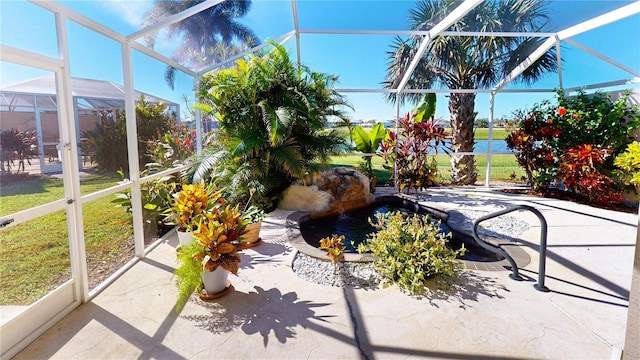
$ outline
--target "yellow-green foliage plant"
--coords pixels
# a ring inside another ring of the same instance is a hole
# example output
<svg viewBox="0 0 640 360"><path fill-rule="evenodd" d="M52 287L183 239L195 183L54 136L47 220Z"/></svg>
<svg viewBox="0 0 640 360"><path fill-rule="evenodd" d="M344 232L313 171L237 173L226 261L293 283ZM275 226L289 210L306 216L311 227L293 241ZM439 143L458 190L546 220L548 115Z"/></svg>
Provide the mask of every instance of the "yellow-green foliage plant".
<svg viewBox="0 0 640 360"><path fill-rule="evenodd" d="M446 245L451 234L445 234L440 231L439 222L432 221L427 216L417 215L410 215L400 212L392 212L384 214L376 214L376 221L370 223L379 230L369 235L368 241L357 248L359 252L370 252L378 258L375 262L376 269L385 280L386 284L395 283L403 290L418 296L426 294L429 279L435 279L438 286L446 287L457 280L461 263L455 260L457 256L463 255L465 251L464 247L458 250L449 249Z"/></svg>
<svg viewBox="0 0 640 360"><path fill-rule="evenodd" d="M239 240L243 236L249 220L243 218L242 214L237 205L233 207L221 198L217 197L214 200L215 206L206 213L193 235L197 239L178 252L178 267L175 271L176 281L179 290L178 303L176 308L178 312L195 289L201 289L201 277L204 271L215 271L219 266L235 275L238 271L240 259L238 252Z"/></svg>
<svg viewBox="0 0 640 360"><path fill-rule="evenodd" d="M634 141L628 145L625 151L615 158L614 165L619 169L616 173L625 184L634 186L636 193L636 197L640 199L640 142Z"/></svg>
<svg viewBox="0 0 640 360"><path fill-rule="evenodd" d="M221 193L220 189L214 193L202 183L188 184L183 185L180 191L173 194L173 206L168 210L168 214L174 218L179 231L192 231L196 229L199 222L203 220L205 213L210 209L210 199L218 199Z"/></svg>
<svg viewBox="0 0 640 360"><path fill-rule="evenodd" d="M330 237L326 237L320 240L320 249L326 250L327 254L330 259L332 263L344 262L344 258L345 246L344 247L345 235L340 235L334 234Z"/></svg>

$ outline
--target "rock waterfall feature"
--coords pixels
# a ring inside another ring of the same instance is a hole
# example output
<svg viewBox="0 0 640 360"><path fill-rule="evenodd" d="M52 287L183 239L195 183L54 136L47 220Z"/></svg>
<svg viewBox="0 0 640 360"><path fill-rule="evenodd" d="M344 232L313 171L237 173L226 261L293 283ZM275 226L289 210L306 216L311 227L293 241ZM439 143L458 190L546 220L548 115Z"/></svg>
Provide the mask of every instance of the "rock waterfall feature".
<svg viewBox="0 0 640 360"><path fill-rule="evenodd" d="M309 212L312 218L337 215L342 212L349 212L366 206L372 203L375 198L369 189L369 179L363 174L352 168L344 167L339 167L314 175L313 177L296 182L283 192L283 198L277 207L283 209Z"/></svg>

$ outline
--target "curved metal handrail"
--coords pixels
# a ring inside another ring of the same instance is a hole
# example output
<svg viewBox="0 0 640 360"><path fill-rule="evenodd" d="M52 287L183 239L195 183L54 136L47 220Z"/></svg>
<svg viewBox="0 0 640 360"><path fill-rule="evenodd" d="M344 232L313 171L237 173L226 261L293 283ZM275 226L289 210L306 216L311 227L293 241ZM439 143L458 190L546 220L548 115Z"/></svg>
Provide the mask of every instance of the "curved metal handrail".
<svg viewBox="0 0 640 360"><path fill-rule="evenodd" d="M505 251L498 247L489 244L480 239L477 228L481 222L518 210L528 210L534 213L540 221L541 225L540 247L539 254L539 262L538 283L533 286L540 291L548 292L549 290L544 284L545 279L546 263L547 224L546 220L540 211L533 207L528 205L517 205L481 217L475 220L473 224L473 237L478 245L487 250L499 254L508 260L512 267L512 273L510 277L515 280L523 280L518 271L518 267L513 258Z"/></svg>

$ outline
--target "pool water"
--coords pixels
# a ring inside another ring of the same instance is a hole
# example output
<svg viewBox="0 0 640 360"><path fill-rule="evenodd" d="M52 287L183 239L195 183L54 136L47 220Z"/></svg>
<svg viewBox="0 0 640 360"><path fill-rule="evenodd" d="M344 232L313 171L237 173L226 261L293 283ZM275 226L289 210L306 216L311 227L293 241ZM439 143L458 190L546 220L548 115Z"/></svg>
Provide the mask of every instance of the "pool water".
<svg viewBox="0 0 640 360"><path fill-rule="evenodd" d="M375 221L375 214L399 211L411 214L416 214L416 212L401 205L386 203L379 203L371 206L347 213L344 213L337 216L308 220L300 223L300 230L303 237L309 245L319 248L321 239L336 234L345 236L345 247L347 252L356 253L358 245L367 241L367 235L377 230L368 221ZM467 250L462 259L474 261L496 261L500 260L497 255L478 247L472 243L464 243ZM454 239L448 242L448 246L455 249L459 249L464 242L458 239ZM440 228L443 233L449 233L450 229L444 223L440 223Z"/></svg>

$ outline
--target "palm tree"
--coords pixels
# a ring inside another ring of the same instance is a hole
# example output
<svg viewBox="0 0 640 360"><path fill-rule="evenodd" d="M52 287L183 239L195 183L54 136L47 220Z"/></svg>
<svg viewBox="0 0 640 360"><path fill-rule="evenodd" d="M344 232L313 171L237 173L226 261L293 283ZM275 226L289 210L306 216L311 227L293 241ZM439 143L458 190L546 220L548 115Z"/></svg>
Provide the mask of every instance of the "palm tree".
<svg viewBox="0 0 640 360"><path fill-rule="evenodd" d="M345 117L341 119L336 123L336 126L341 127L346 127L348 131L349 135L350 145L354 143L353 138L352 130L354 126L353 122L349 118Z"/></svg>
<svg viewBox="0 0 640 360"><path fill-rule="evenodd" d="M438 36L432 40L407 84L408 88L418 89L423 88L474 89L491 87L508 74L545 40L529 37L453 36ZM532 32L543 31L549 21L544 8L544 0L486 0L448 29L454 31L495 31ZM472 152L474 145L475 93L450 93L449 98L449 108L453 134L452 147L453 152ZM424 37L412 36L405 40L396 36L388 54L388 68L384 87L396 88ZM429 30L458 5L457 0L421 0L415 9L410 10L410 26L412 30ZM477 177L475 161L473 155L451 155L452 179L455 184L474 184ZM517 80L526 84L534 83L546 73L556 70L555 51L551 50L528 67ZM400 101L418 101L419 94L401 96ZM388 94L388 101L395 102L395 94Z"/></svg>
<svg viewBox="0 0 640 360"><path fill-rule="evenodd" d="M210 145L204 156L196 160L187 177L196 180L220 181L239 194L248 194L247 188L256 190L253 201L265 209L273 209L278 195L293 182L303 178L326 166L330 155L345 148L344 140L334 131L325 129L330 118L345 119L345 115L340 109L344 106L351 107L344 98L333 89L338 77L313 71L302 65L292 62L286 49L276 43L271 43L273 49L261 56L253 55L237 60L235 67L205 74L198 86L199 108L211 113L219 120L220 127L215 143Z"/></svg>
<svg viewBox="0 0 640 360"><path fill-rule="evenodd" d="M181 43L172 56L175 60L195 70L201 70L232 55L245 51L249 47L259 44L259 40L253 31L236 20L246 15L251 7L251 0L227 0L167 27L167 37L171 39L178 38ZM184 11L206 0L155 0L154 6L144 16L143 27L152 24L166 17ZM175 71L174 67L168 67L164 77L172 90L175 77ZM147 46L154 47L157 33L145 38Z"/></svg>

